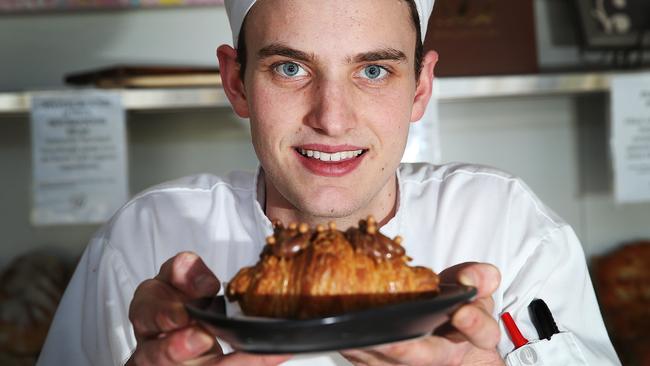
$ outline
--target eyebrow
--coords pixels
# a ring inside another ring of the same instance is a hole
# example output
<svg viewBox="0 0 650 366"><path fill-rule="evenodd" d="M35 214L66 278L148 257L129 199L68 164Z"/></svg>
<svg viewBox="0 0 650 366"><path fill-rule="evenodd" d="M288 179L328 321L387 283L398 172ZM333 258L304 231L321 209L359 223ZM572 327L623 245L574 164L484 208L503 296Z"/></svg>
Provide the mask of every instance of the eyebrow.
<svg viewBox="0 0 650 366"><path fill-rule="evenodd" d="M402 51L392 48L384 48L362 53L346 59L348 63L357 63L381 61L385 60L403 62L407 61L407 57ZM264 47L258 51L258 58L262 59L274 56L282 56L305 62L312 61L316 58L314 54L310 54L284 45L279 43L275 43Z"/></svg>
<svg viewBox="0 0 650 366"><path fill-rule="evenodd" d="M315 59L314 55L282 45L282 44L275 43L261 48L258 52L258 58L262 59L274 56L282 56L306 62Z"/></svg>
<svg viewBox="0 0 650 366"><path fill-rule="evenodd" d="M356 63L370 62L387 60L392 61L404 62L408 59L402 51L391 48L386 48L372 51L359 54L355 56L347 62L352 61Z"/></svg>

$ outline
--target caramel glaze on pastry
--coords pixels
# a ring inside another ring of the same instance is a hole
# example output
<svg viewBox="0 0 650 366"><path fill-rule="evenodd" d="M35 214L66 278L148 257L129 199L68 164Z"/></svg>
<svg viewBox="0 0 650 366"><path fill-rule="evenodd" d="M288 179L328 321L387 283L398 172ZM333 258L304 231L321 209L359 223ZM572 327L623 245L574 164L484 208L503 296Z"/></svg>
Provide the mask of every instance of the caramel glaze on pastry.
<svg viewBox="0 0 650 366"><path fill-rule="evenodd" d="M406 255L399 236L392 240L378 232L377 223L370 217L366 220L360 220L358 228L351 228L344 232L337 230L333 222L326 228L319 224L314 230L305 223L292 223L287 229L278 221L274 222L274 234L268 238L259 260L255 266L242 268L229 283L226 292L229 301L237 301L245 315L297 319L304 319L328 316L401 302L435 296L438 291L439 277L431 270L424 267L412 267L407 264L411 259Z"/></svg>

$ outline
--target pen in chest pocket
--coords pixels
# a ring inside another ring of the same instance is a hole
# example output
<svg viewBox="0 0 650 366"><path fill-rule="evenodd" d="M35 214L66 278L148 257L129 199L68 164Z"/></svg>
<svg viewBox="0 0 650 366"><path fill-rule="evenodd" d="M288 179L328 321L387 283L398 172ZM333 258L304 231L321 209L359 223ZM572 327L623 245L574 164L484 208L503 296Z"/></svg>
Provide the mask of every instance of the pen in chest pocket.
<svg viewBox="0 0 650 366"><path fill-rule="evenodd" d="M560 332L556 324L552 314L546 303L541 299L534 299L529 305L529 310L533 324L537 330L540 340L545 339L550 340L553 335Z"/></svg>
<svg viewBox="0 0 650 366"><path fill-rule="evenodd" d="M523 336L518 328L509 312L504 312L501 316L504 323L504 327L505 327L515 347L515 350L523 346L528 343L528 340Z"/></svg>

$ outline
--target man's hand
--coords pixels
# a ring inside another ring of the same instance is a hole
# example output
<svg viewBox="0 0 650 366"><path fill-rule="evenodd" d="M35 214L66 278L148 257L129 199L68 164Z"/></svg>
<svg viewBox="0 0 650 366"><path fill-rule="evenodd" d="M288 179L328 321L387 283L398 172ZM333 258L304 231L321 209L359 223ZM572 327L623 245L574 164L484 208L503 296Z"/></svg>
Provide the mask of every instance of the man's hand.
<svg viewBox="0 0 650 366"><path fill-rule="evenodd" d="M471 359L472 364L489 365L504 365L495 349L500 337L500 333L497 322L491 315L494 305L491 296L500 284L500 274L497 268L489 264L477 263L464 263L448 268L440 274L442 283L458 283L477 287L478 291L477 297L474 301L459 308L452 316L449 324L453 330L448 331L444 334L438 334L415 340L395 343L362 350L350 350L341 352L343 356L357 366L402 365L416 366L421 365L433 366L438 365L463 365Z"/></svg>
<svg viewBox="0 0 650 366"><path fill-rule="evenodd" d="M269 366L276 365L286 360L288 356L257 356L237 352L225 355L213 336L190 319L184 307L184 303L190 300L214 295L219 291L220 282L195 253L183 252L173 257L163 264L157 276L140 284L136 290L129 311L129 318L133 325L138 345L126 365L155 365L159 366L176 365L247 365L258 365Z"/></svg>

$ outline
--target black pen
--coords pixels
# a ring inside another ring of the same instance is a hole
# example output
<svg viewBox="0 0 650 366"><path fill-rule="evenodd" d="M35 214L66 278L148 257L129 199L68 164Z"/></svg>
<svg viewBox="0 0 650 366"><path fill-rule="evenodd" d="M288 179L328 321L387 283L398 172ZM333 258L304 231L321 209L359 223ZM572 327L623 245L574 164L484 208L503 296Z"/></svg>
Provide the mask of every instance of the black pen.
<svg viewBox="0 0 650 366"><path fill-rule="evenodd" d="M555 334L560 333L552 314L546 303L541 299L534 299L529 305L529 310L532 321L538 333L540 340L545 339L549 340Z"/></svg>

